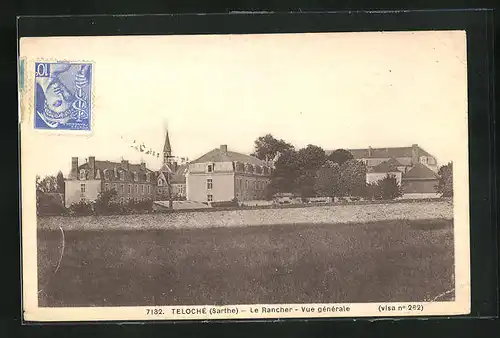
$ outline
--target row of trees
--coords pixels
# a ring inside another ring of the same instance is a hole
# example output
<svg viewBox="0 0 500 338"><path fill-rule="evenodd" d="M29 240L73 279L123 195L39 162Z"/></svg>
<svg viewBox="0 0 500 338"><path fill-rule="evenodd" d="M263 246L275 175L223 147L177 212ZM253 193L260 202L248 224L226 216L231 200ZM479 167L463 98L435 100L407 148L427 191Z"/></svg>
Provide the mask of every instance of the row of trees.
<svg viewBox="0 0 500 338"><path fill-rule="evenodd" d="M266 195L269 200L275 193L295 193L302 197L326 196L331 197L354 196L372 199L393 199L402 196L401 188L394 176L388 176L373 184L366 184L366 167L362 162L355 160L353 156L349 151L342 149L337 149L327 156L323 148L311 144L297 151L292 144L280 139L275 138L270 134L258 138L255 142L255 150L252 155L263 160L276 159L275 168L271 175L271 181L267 188ZM452 196L452 167L451 163L439 169L439 184L436 190L444 196Z"/></svg>

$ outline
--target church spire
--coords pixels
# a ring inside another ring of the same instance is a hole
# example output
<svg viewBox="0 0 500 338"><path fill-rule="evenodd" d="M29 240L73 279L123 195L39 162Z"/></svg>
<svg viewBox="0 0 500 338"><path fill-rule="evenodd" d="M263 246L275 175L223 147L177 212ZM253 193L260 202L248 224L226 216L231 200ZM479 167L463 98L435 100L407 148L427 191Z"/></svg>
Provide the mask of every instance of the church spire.
<svg viewBox="0 0 500 338"><path fill-rule="evenodd" d="M163 163L164 165L168 165L170 163L172 156L172 151L169 137L168 128L165 122L165 127L166 133L164 146L163 151Z"/></svg>
<svg viewBox="0 0 500 338"><path fill-rule="evenodd" d="M166 131L166 137L163 151L165 155L171 156L172 151L170 143L168 129Z"/></svg>

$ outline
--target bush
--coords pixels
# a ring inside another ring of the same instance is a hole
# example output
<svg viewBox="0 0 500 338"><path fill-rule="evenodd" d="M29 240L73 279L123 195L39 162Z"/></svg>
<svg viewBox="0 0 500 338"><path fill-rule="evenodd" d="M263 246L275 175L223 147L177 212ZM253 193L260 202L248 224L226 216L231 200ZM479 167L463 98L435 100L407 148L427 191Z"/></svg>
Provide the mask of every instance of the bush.
<svg viewBox="0 0 500 338"><path fill-rule="evenodd" d="M83 216L92 215L93 213L93 203L85 200L81 200L80 202L71 204L69 208L69 211L70 215L79 216Z"/></svg>
<svg viewBox="0 0 500 338"><path fill-rule="evenodd" d="M402 191L400 186L397 181L396 177L392 175L389 175L375 183L367 184L365 190L365 197L370 200L392 200L402 196Z"/></svg>
<svg viewBox="0 0 500 338"><path fill-rule="evenodd" d="M45 193L37 190L36 200L37 198L37 215L44 216L49 216L62 215L67 214L68 210L64 207L64 198L62 194L56 193Z"/></svg>

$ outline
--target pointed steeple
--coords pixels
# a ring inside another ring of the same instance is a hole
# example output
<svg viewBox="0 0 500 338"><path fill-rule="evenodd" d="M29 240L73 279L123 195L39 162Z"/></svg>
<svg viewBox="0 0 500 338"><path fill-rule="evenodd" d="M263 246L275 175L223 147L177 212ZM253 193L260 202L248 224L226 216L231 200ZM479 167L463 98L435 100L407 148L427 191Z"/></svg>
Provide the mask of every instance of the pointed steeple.
<svg viewBox="0 0 500 338"><path fill-rule="evenodd" d="M171 148L169 137L169 134L167 129L166 133L166 137L163 151L166 155L170 156L172 151Z"/></svg>

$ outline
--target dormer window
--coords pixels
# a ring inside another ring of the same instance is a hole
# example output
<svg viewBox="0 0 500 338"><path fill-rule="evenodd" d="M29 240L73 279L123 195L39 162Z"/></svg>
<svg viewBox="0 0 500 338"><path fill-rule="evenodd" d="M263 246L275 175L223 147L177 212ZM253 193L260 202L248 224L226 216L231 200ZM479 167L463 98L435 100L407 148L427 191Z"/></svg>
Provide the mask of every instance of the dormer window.
<svg viewBox="0 0 500 338"><path fill-rule="evenodd" d="M110 170L106 169L102 172L104 173L104 178L105 180L109 180L110 179L109 175L109 171Z"/></svg>
<svg viewBox="0 0 500 338"><path fill-rule="evenodd" d="M120 180L123 181L125 180L125 171L120 171Z"/></svg>
<svg viewBox="0 0 500 338"><path fill-rule="evenodd" d="M80 180L85 180L86 178L86 174L85 169L81 169L80 172Z"/></svg>
<svg viewBox="0 0 500 338"><path fill-rule="evenodd" d="M163 181L160 179L158 179L158 186L163 186Z"/></svg>
<svg viewBox="0 0 500 338"><path fill-rule="evenodd" d="M207 167L207 171L210 173L213 172L213 164L209 164Z"/></svg>
<svg viewBox="0 0 500 338"><path fill-rule="evenodd" d="M135 183L136 182L139 180L139 176L137 172L134 172L133 175Z"/></svg>
<svg viewBox="0 0 500 338"><path fill-rule="evenodd" d="M150 173L148 173L150 172L146 173L146 181L149 182L150 182Z"/></svg>

